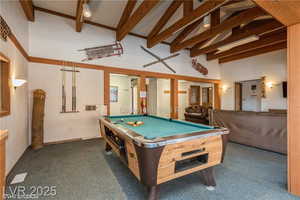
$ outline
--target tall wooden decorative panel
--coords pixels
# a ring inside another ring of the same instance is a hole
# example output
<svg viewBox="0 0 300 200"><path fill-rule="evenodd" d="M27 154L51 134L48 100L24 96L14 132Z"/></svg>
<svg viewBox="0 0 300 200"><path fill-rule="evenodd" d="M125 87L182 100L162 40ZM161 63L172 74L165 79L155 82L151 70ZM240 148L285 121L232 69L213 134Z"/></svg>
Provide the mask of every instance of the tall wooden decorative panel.
<svg viewBox="0 0 300 200"><path fill-rule="evenodd" d="M45 102L46 94L43 90L39 89L38 89L33 92L33 103L32 122L32 148L34 149L38 149L43 147L44 129L44 114Z"/></svg>
<svg viewBox="0 0 300 200"><path fill-rule="evenodd" d="M6 131L1 131L0 129L0 200L3 200L5 184L5 157L5 143L8 136L8 132Z"/></svg>

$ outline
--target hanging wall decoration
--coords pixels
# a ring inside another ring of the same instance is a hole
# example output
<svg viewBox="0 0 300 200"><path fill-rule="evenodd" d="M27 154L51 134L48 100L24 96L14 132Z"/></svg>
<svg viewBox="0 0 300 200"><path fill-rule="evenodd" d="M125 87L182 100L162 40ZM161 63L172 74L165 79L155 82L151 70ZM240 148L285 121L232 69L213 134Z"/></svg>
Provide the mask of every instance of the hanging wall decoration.
<svg viewBox="0 0 300 200"><path fill-rule="evenodd" d="M153 53L142 46L141 47L142 49L152 56L158 60L153 62L152 62L142 66L145 67L143 68L159 63L161 63L170 70L174 73L176 73L176 71L168 65L165 61L166 60L180 55L179 53L163 58L161 58Z"/></svg>
<svg viewBox="0 0 300 200"><path fill-rule="evenodd" d="M192 59L192 64L193 68L197 70L199 72L204 75L207 75L208 73L208 69L201 64L197 62L197 59Z"/></svg>
<svg viewBox="0 0 300 200"><path fill-rule="evenodd" d="M11 34L11 31L9 27L5 21L2 17L1 15L0 18L0 38L5 41L7 41L7 37Z"/></svg>
<svg viewBox="0 0 300 200"><path fill-rule="evenodd" d="M108 45L95 47L91 48L87 48L79 50L77 51L85 51L87 57L81 61L86 61L103 58L105 57L116 56L121 56L123 53L123 48L120 42L116 41L115 44Z"/></svg>
<svg viewBox="0 0 300 200"><path fill-rule="evenodd" d="M76 78L76 73L78 73L81 71L76 70L76 66L75 65L71 66L73 68L71 69L66 69L66 67L70 67L63 63L63 66L61 70L62 74L62 106L61 113L75 113L80 111L77 111L77 90L76 83L77 85ZM72 73L72 103L71 110L67 110L67 89L66 91L67 85L67 73Z"/></svg>

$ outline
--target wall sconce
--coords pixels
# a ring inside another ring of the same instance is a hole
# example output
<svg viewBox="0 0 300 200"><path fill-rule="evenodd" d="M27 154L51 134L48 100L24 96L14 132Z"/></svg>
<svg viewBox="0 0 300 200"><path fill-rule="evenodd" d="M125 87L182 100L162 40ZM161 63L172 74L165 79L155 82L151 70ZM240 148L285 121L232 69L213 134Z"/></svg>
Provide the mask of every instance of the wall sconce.
<svg viewBox="0 0 300 200"><path fill-rule="evenodd" d="M228 85L222 85L222 88L221 86L223 93L227 93L225 92L229 89Z"/></svg>
<svg viewBox="0 0 300 200"><path fill-rule="evenodd" d="M16 89L16 88L21 86L25 84L27 81L23 79L13 79L13 82L12 80L14 88Z"/></svg>
<svg viewBox="0 0 300 200"><path fill-rule="evenodd" d="M273 82L267 82L266 85L268 88L273 88L274 84Z"/></svg>

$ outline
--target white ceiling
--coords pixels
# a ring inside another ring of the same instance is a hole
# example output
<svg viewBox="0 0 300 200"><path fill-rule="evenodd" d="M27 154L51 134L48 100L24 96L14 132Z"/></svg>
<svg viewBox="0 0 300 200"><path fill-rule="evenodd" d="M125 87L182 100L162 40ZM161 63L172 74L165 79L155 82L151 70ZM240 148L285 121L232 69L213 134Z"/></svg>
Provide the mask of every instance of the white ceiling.
<svg viewBox="0 0 300 200"><path fill-rule="evenodd" d="M118 23L124 9L127 3L127 0L90 0L89 4L92 11L92 17L88 20L109 26L116 27ZM131 32L147 36L171 3L171 0L162 0L143 18L141 22L137 24ZM74 16L76 15L77 0L33 0L34 5L40 7L66 14ZM243 9L253 5L252 1L246 0L245 2L233 4L233 5L222 8L221 12L223 16L234 11ZM183 13L182 5L174 14L165 27L166 28L182 17ZM201 3L197 0L194 0L194 8L198 7ZM172 41L176 37L177 33L166 41ZM202 27L201 24L197 32L195 30L194 34L203 31L200 27ZM142 1L143 0L139 0L135 8L137 8Z"/></svg>

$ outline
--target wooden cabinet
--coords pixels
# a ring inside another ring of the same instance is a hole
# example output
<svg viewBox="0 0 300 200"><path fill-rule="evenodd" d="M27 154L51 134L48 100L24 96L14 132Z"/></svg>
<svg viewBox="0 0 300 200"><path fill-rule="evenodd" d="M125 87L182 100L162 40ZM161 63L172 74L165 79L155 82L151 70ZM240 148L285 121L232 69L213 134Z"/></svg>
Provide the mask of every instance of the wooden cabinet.
<svg viewBox="0 0 300 200"><path fill-rule="evenodd" d="M1 131L0 129L0 200L3 200L5 184L5 152L5 143L8 136L8 132L6 131Z"/></svg>

